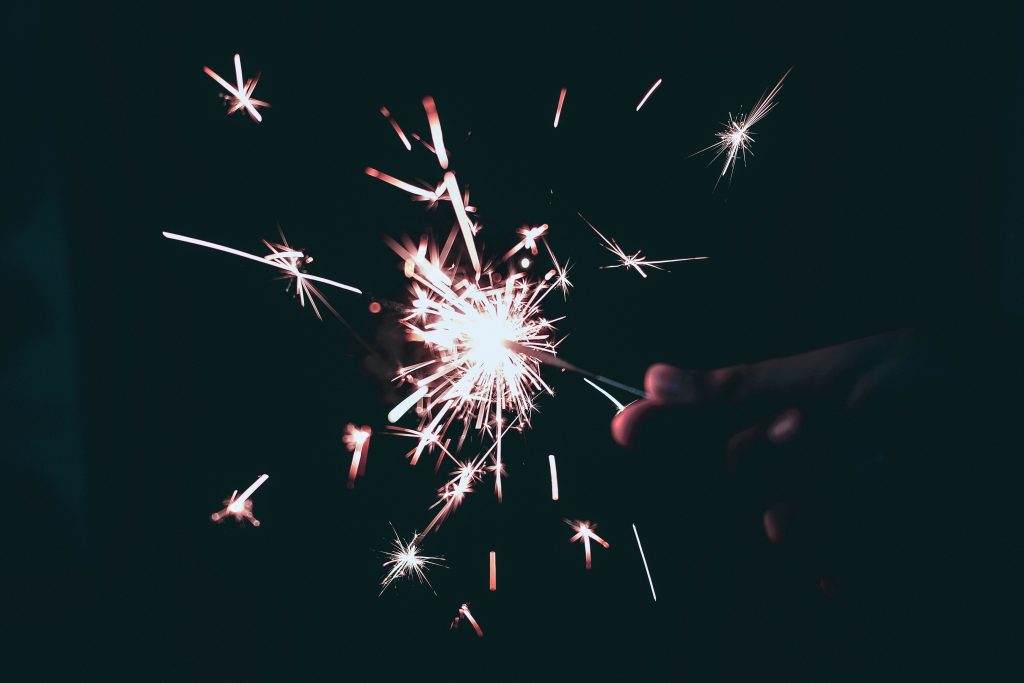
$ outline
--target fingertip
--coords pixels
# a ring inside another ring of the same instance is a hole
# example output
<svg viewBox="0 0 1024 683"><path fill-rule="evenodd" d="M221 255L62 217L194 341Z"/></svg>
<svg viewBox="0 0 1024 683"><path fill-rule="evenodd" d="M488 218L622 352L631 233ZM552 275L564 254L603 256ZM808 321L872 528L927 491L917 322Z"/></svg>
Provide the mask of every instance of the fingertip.
<svg viewBox="0 0 1024 683"><path fill-rule="evenodd" d="M692 403L697 397L696 372L683 369L663 363L656 363L648 368L644 382L646 390L653 400L664 403Z"/></svg>
<svg viewBox="0 0 1024 683"><path fill-rule="evenodd" d="M786 535L786 528L791 516L791 507L787 504L781 504L765 511L762 521L766 537L773 543L777 544L782 542Z"/></svg>
<svg viewBox="0 0 1024 683"><path fill-rule="evenodd" d="M611 429L613 440L619 445L625 447L634 446L637 432L653 405L649 400L640 400L630 405L615 415L611 422Z"/></svg>

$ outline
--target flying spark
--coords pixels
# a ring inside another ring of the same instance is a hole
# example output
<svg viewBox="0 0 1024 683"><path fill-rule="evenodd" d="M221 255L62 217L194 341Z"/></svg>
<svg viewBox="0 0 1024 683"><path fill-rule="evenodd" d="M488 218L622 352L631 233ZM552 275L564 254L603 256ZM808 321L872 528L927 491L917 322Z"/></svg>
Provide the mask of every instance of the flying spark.
<svg viewBox="0 0 1024 683"><path fill-rule="evenodd" d="M582 379L587 383L611 401L617 409L617 413L625 409L625 406L604 389L586 377Z"/></svg>
<svg viewBox="0 0 1024 683"><path fill-rule="evenodd" d="M587 570L591 569L591 540L596 541L606 548L610 548L610 544L604 540L592 530L597 527L589 521L577 521L564 520L577 533L571 537L570 542L574 542L582 540L585 548L585 565Z"/></svg>
<svg viewBox="0 0 1024 683"><path fill-rule="evenodd" d="M417 545L415 539L419 537L414 533L414 538L407 545L391 527L396 536L392 543L392 550L383 552L387 560L381 565L385 568L391 567L381 582L382 588L380 595L398 578L407 577L416 577L421 584L425 584L433 590L432 586L426 576L426 569L430 566L443 566L444 557L427 556L420 554L421 550Z"/></svg>
<svg viewBox="0 0 1024 683"><path fill-rule="evenodd" d="M557 129L559 122L561 113L567 90L564 86L560 93L556 110L553 127Z"/></svg>
<svg viewBox="0 0 1024 683"><path fill-rule="evenodd" d="M407 150L411 151L411 144L402 129L394 118L392 117L390 112L387 107L381 107L380 112L389 122L395 132Z"/></svg>
<svg viewBox="0 0 1024 683"><path fill-rule="evenodd" d="M656 603L657 599L651 576L644 552L637 530L635 523L632 526L637 543L647 576L652 594L653 599Z"/></svg>
<svg viewBox="0 0 1024 683"><path fill-rule="evenodd" d="M649 275L644 271L645 267L663 271L667 269L660 267L665 264L690 261L707 260L707 256L679 258L660 260L649 260L639 251L631 255L626 253L615 240L608 238L584 217L578 213L579 217L602 239L604 248L613 254L619 259L619 263L603 266L603 269L624 267L634 269L645 279Z"/></svg>
<svg viewBox="0 0 1024 683"><path fill-rule="evenodd" d="M423 99L423 105L426 112L433 142L434 151L443 170L448 168L448 160L447 151L444 145L443 135L441 126L435 103L432 97L428 96Z"/></svg>
<svg viewBox="0 0 1024 683"><path fill-rule="evenodd" d="M558 501L559 497L558 478L555 457L553 454L549 454L548 458L549 462L551 485L551 497L553 501Z"/></svg>
<svg viewBox="0 0 1024 683"><path fill-rule="evenodd" d="M475 631L478 637L483 637L484 633L470 611L467 603L463 603L460 607L457 615L453 620L451 626L453 629L458 627L462 619L466 619L471 625Z"/></svg>
<svg viewBox="0 0 1024 683"><path fill-rule="evenodd" d="M749 114L745 115L740 114L735 119L731 113L723 131L716 134L718 141L694 154L698 154L711 150L716 150L712 162L724 154L725 160L718 180L734 171L738 157L742 158L745 166L748 151L752 156L751 145L754 139L750 129L766 116L776 105L775 99L792 69L792 66L780 79L772 89L758 100Z"/></svg>
<svg viewBox="0 0 1024 683"><path fill-rule="evenodd" d="M260 521L254 517L252 511L253 503L250 499L254 492L269 478L269 474L263 474L239 496L236 489L229 498L224 501L225 508L211 515L212 521L218 522L228 516L233 516L240 523L244 520L249 520L254 527L260 526Z"/></svg>
<svg viewBox="0 0 1024 683"><path fill-rule="evenodd" d="M229 104L228 115L244 109L252 119L258 123L262 121L262 115L257 111L257 107L270 107L269 103L251 98L252 94L259 80L259 75L252 79L243 81L240 58L240 54L234 54L234 64L237 87L234 87L208 67L203 67L204 72L227 90L230 96L226 98Z"/></svg>
<svg viewBox="0 0 1024 683"><path fill-rule="evenodd" d="M306 273L303 268L313 260L301 251L293 249L281 233L282 244L275 244L264 240L264 244L271 252L262 257L218 244L169 232L162 232L166 238L212 249L235 255L259 263L277 268L295 282L296 292L302 306L308 299L317 317L322 317L314 299L317 299L337 315L326 299L312 283L325 284L362 295L360 289L335 281Z"/></svg>
<svg viewBox="0 0 1024 683"><path fill-rule="evenodd" d="M360 428L348 423L342 440L347 449L353 454L350 466L348 482L348 488L354 488L356 476L364 476L366 464L366 445L373 431L367 425Z"/></svg>
<svg viewBox="0 0 1024 683"><path fill-rule="evenodd" d="M662 83L662 79L660 77L650 88L646 93L637 106L635 111L639 112L642 107L654 92Z"/></svg>
<svg viewBox="0 0 1024 683"><path fill-rule="evenodd" d="M489 566L490 570L489 575L489 591L496 591L496 551L489 551Z"/></svg>

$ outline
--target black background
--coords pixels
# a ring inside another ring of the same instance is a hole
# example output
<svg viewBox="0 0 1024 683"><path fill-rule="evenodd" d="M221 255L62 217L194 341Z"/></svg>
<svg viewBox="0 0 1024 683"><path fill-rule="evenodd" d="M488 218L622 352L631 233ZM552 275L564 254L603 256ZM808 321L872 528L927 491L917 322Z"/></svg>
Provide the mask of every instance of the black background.
<svg viewBox="0 0 1024 683"><path fill-rule="evenodd" d="M453 217L447 204L432 212L362 172L369 165L403 178L438 179L436 160L418 145L407 153L377 109L387 105L407 132L428 133L420 99L435 96L455 168L479 209L485 251L503 254L522 224L550 223L554 251L575 262L569 303L551 298L567 359L637 385L652 361L707 367L784 353L922 321L947 321L993 307L999 232L1005 211L1019 54L1014 16L914 2L903 8L726 5L623 8L417 5L331 6L314 9L180 2L116 7L14 6L7 11L16 96L7 98L11 227L53 186L66 216L87 494L82 539L62 541L72 522L10 507L23 544L9 546L28 569L7 588L21 600L10 613L29 670L109 671L118 676L188 679L599 678L832 677L902 657L898 624L926 620L903 604L829 604L787 571L786 558L757 537L758 516L737 513L722 483L698 465L719 456L683 434L656 452L623 453L609 439L610 404L574 376L549 374L558 395L541 399L532 430L507 439L505 502L498 506L487 481L425 546L449 566L429 573L436 592L411 582L377 596L391 522L404 536L425 525L436 486L429 457L413 470L401 456L411 443L383 435L384 417L397 396L344 326L298 307L267 268L161 238L166 229L256 252L280 228L316 258L312 272L354 284L385 299L402 298L406 281L382 237L447 230ZM792 65L777 107L756 129L755 156L715 189L719 165L692 153L710 144L728 112L746 109ZM711 256L644 279L624 270L598 270L609 258L575 212L579 211L623 245L653 257ZM228 77L236 50L247 75L263 74L254 95L271 103L261 125L225 111L204 64ZM333 305L359 333L388 354L397 347L393 318L368 312L369 299L328 290ZM259 529L208 520L223 498L264 472L271 478L254 498ZM341 434L347 422L374 426L366 477L350 492ZM597 548L590 573L562 517L592 518L611 549ZM629 524L639 527L660 599L653 604ZM18 300L14 327L31 346L33 322L45 317ZM447 625L467 600L487 637ZM546 454L557 454L562 499L550 502ZM498 551L498 592L487 592L487 551ZM569 88L559 128L550 125L562 86ZM31 269L58 270L41 244ZM635 104L658 77L665 81L639 113Z"/></svg>

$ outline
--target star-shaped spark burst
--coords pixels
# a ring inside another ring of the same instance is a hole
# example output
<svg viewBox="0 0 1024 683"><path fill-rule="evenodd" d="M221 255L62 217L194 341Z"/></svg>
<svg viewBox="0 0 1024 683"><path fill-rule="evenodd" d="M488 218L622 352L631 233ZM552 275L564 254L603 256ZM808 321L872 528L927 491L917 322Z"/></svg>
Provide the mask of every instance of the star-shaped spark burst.
<svg viewBox="0 0 1024 683"><path fill-rule="evenodd" d="M381 582L382 588L380 595L398 578L407 577L416 577L420 582L433 589L425 574L427 567L432 566L443 566L444 557L425 556L421 554L421 550L416 541L420 536L414 533L413 538L409 543L404 543L392 526L395 538L392 542L392 550L383 553L387 559L382 566L390 569Z"/></svg>
<svg viewBox="0 0 1024 683"><path fill-rule="evenodd" d="M279 230L282 243L278 244L263 240L264 244L271 252L263 257L207 241L168 232L161 233L166 238L212 249L235 255L253 261L278 268L290 281L294 281L300 304L304 306L307 298L318 318L322 317L314 299L318 299L337 317L341 318L312 282L322 283L362 295L362 291L349 285L306 273L304 269L313 259L304 253L289 246L283 232Z"/></svg>
<svg viewBox="0 0 1024 683"><path fill-rule="evenodd" d="M570 538L570 542L576 542L582 540L585 548L585 561L586 569L590 570L592 565L591 558L591 540L596 541L606 548L610 548L610 544L596 534L593 530L597 525L587 521L576 520L574 521L566 519L565 522L577 533Z"/></svg>
<svg viewBox="0 0 1024 683"><path fill-rule="evenodd" d="M263 474L239 496L236 489L228 499L223 501L225 508L211 515L212 521L218 522L229 516L233 516L240 524L243 520L247 520L255 527L260 526L260 521L252 515L253 503L250 499L253 493L269 478L268 474Z"/></svg>
<svg viewBox="0 0 1024 683"><path fill-rule="evenodd" d="M256 108L263 107L270 107L269 103L251 98L259 79L259 75L252 79L243 80L240 56L237 52L234 56L234 64L237 87L234 87L222 78L218 74L208 67L203 66L203 71L223 87L229 93L225 98L230 106L227 113L229 115L244 109L249 116L257 123L262 122L262 117Z"/></svg>
<svg viewBox="0 0 1024 683"><path fill-rule="evenodd" d="M752 156L751 145L754 139L750 131L752 127L765 117L776 105L775 99L782 87L784 81L792 69L791 67L780 79L775 86L758 100L749 114L745 115L741 114L734 118L731 113L724 129L716 135L719 141L695 153L699 154L711 150L716 150L712 162L725 154L725 160L718 180L734 171L738 157L742 158L745 166L748 151Z"/></svg>
<svg viewBox="0 0 1024 683"><path fill-rule="evenodd" d="M608 238L604 235L582 215L578 213L579 217L599 236L604 243L602 246L617 257L621 262L600 267L603 269L618 268L622 267L635 269L645 279L649 275L642 269L646 267L662 271L667 270L661 266L665 264L690 261L707 260L707 256L657 260L650 261L639 251L631 255L626 253L615 240Z"/></svg>

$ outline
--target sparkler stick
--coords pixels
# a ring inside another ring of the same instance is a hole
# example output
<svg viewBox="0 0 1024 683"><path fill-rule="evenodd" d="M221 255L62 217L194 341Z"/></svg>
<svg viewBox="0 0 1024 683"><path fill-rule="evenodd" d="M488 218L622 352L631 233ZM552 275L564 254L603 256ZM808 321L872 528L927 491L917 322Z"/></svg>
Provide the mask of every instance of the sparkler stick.
<svg viewBox="0 0 1024 683"><path fill-rule="evenodd" d="M354 488L355 480L357 476L361 476L365 469L365 464L364 457L366 445L373 431L367 426L359 428L352 424L348 424L343 438L343 442L353 455L350 466L348 482L348 489Z"/></svg>
<svg viewBox="0 0 1024 683"><path fill-rule="evenodd" d="M564 86L561 90L555 114L553 127L557 129L559 122L561 113L567 90Z"/></svg>
<svg viewBox="0 0 1024 683"><path fill-rule="evenodd" d="M635 523L633 523L632 526L637 543L647 576L654 601L656 602L657 599L650 572L639 537Z"/></svg>
<svg viewBox="0 0 1024 683"><path fill-rule="evenodd" d="M603 376L575 365L554 354L510 341L504 341L505 346L513 351L536 359L542 363L547 365L576 373L580 375L619 389L642 398L648 398L648 394L644 391Z"/></svg>
<svg viewBox="0 0 1024 683"><path fill-rule="evenodd" d="M208 67L203 66L203 71L224 88L232 96L228 99L231 105L228 111L229 115L244 108L251 118L258 123L262 121L262 117L257 110L257 107L269 107L268 102L252 99L251 96L258 81L259 77L247 81L243 81L240 59L240 55L236 53L233 58L237 84L237 88L230 84Z"/></svg>
<svg viewBox="0 0 1024 683"><path fill-rule="evenodd" d="M697 152L693 156L713 149L717 151L711 161L713 162L724 154L725 160L718 180L735 169L737 159L741 157L746 164L746 153L751 152L751 145L754 140L750 130L753 126L765 117L776 105L775 99L782 87L784 81L792 70L791 66L770 91L761 97L747 116L739 115L736 119L730 114L724 130L716 134L719 141Z"/></svg>
<svg viewBox="0 0 1024 683"><path fill-rule="evenodd" d="M252 513L253 504L250 498L257 489L269 478L269 474L263 474L239 496L237 490L224 503L226 508L211 515L212 521L217 522L228 516L234 516L240 523L244 519L248 519L254 527L260 526L259 520L254 517Z"/></svg>
<svg viewBox="0 0 1024 683"><path fill-rule="evenodd" d="M434 150L442 169L448 169L448 159L443 139L443 135L439 119L434 101L432 97L428 96L423 98L423 105L427 115L435 150Z"/></svg>
<svg viewBox="0 0 1024 683"><path fill-rule="evenodd" d="M558 501L559 497L558 480L555 457L552 453L548 457L551 482L551 496L553 501Z"/></svg>
<svg viewBox="0 0 1024 683"><path fill-rule="evenodd" d="M428 566L443 566L444 557L422 556L416 540L419 536L414 533L414 539L407 544L403 542L392 526L396 538L392 542L393 550L383 553L388 560L383 563L383 567L391 567L381 583L382 589L378 597L398 578L406 576L418 578L420 582L425 584L433 590L432 586L426 577L425 572Z"/></svg>
<svg viewBox="0 0 1024 683"><path fill-rule="evenodd" d="M496 551L490 551L489 556L490 571L489 576L489 591L496 591Z"/></svg>
<svg viewBox="0 0 1024 683"><path fill-rule="evenodd" d="M460 620L464 618L469 621L479 638L484 636L483 631L471 613L467 603L463 603L459 609L458 613L452 623L452 628L456 628L460 624Z"/></svg>
<svg viewBox="0 0 1024 683"><path fill-rule="evenodd" d="M662 79L660 77L650 88L636 107L636 111L639 112L642 107L653 93L662 83Z"/></svg>
<svg viewBox="0 0 1024 683"><path fill-rule="evenodd" d="M618 413L625 409L625 406L616 399L608 392L598 385L593 382L584 376L584 381L606 397L616 406Z"/></svg>
<svg viewBox="0 0 1024 683"><path fill-rule="evenodd" d="M589 520L585 521L575 520L577 521L563 520L572 528L577 532L569 541L574 542L582 540L585 548L585 563L586 569L590 570L592 565L591 558L591 547L590 543L591 539L595 540L606 548L610 548L610 544L593 532L593 528L596 528L596 524L592 524Z"/></svg>
<svg viewBox="0 0 1024 683"><path fill-rule="evenodd" d="M381 107L380 112L389 122L396 133L407 150L411 152L411 144L396 120L392 117L387 107Z"/></svg>

